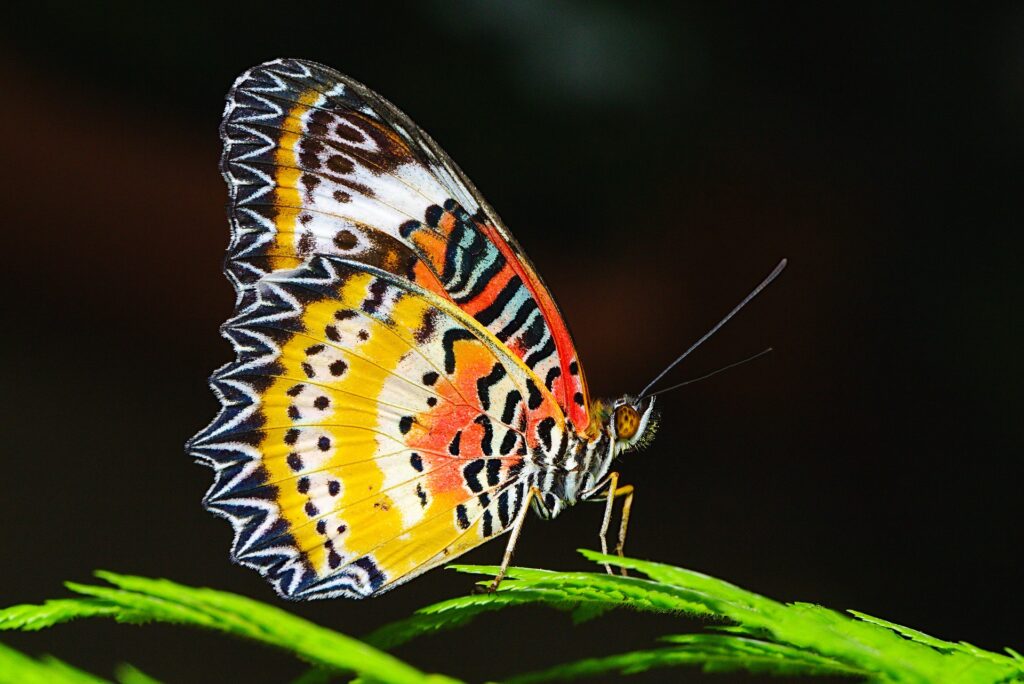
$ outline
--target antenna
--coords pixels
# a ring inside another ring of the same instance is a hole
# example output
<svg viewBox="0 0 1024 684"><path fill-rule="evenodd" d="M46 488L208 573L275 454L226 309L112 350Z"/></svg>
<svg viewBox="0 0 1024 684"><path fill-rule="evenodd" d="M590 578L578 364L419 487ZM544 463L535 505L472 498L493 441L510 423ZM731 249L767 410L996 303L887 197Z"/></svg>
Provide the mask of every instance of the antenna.
<svg viewBox="0 0 1024 684"><path fill-rule="evenodd" d="M647 396L647 392L673 368L715 333L776 278L783 271L787 264L787 259L782 259L770 274L735 307L721 320L655 377L640 393L640 397Z"/></svg>
<svg viewBox="0 0 1024 684"><path fill-rule="evenodd" d="M773 351L771 346L751 356L739 361L730 364L699 377L688 380L641 397L641 399L662 394L678 388L704 380L723 372L744 364L755 360Z"/></svg>

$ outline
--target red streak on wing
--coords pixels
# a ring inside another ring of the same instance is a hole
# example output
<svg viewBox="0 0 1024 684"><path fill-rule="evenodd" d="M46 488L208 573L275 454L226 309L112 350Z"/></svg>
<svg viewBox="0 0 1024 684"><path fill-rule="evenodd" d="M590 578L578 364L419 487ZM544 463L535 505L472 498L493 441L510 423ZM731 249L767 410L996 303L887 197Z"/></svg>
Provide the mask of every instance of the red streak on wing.
<svg viewBox="0 0 1024 684"><path fill-rule="evenodd" d="M471 300L461 305L465 312L475 317L483 310L492 304L497 298L499 294L511 278L516 274L507 262L502 268L488 283L482 292Z"/></svg>
<svg viewBox="0 0 1024 684"><path fill-rule="evenodd" d="M578 390L584 395L584 405L580 406L573 401L571 394L577 389L568 387L572 376L569 372L569 364L576 356L572 339L561 315L547 290L528 266L521 260L493 226L479 222L478 227L500 251L529 290L540 308L546 322L551 331L559 357L562 383L556 399L566 412L578 430L585 431L589 422L589 413L587 407L589 400L583 380L582 369L580 369Z"/></svg>

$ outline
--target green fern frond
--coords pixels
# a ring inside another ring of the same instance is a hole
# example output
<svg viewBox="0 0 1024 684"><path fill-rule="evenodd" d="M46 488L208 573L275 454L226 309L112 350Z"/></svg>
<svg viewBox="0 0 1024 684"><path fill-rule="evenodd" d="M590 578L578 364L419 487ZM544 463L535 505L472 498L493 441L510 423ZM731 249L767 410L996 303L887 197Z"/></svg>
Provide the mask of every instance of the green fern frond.
<svg viewBox="0 0 1024 684"><path fill-rule="evenodd" d="M84 617L112 617L118 621L136 623L151 621L174 623L209 629L245 638L290 651L304 660L329 669L354 672L374 681L416 684L426 681L439 682L456 681L439 675L427 675L396 658L358 640L314 624L280 609L240 596L203 588L186 587L166 580L127 576L106 572L98 572L112 587L67 583L68 588L88 598L51 601L38 606L22 605L0 611L0 629L37 629Z"/></svg>
<svg viewBox="0 0 1024 684"><path fill-rule="evenodd" d="M647 612L680 613L713 618L717 615L701 603L670 585L662 585L646 580L583 572L569 573L523 568L510 568L498 592L474 594L444 601L421 609L411 617L385 626L366 637L366 641L382 649L391 649L423 634L459 627L481 613L497 610L510 606L540 604L571 612L575 622L586 620L612 608L626 607ZM500 570L496 566L449 565L449 569L492 577Z"/></svg>
<svg viewBox="0 0 1024 684"><path fill-rule="evenodd" d="M706 673L739 671L778 675L836 675L863 676L861 671L849 668L836 661L806 653L798 649L764 641L718 635L680 635L664 638L677 645L662 648L618 654L606 657L586 659L574 663L559 665L543 671L514 676L505 680L506 684L530 684L612 674L625 675L639 674L654 669L683 666L696 666Z"/></svg>
<svg viewBox="0 0 1024 684"><path fill-rule="evenodd" d="M122 663L115 669L115 678L118 684L160 684L159 680L152 677L131 665L126 663Z"/></svg>
<svg viewBox="0 0 1024 684"><path fill-rule="evenodd" d="M109 684L105 680L76 668L50 656L44 656L38 659L33 658L3 644L0 644L0 684Z"/></svg>
<svg viewBox="0 0 1024 684"><path fill-rule="evenodd" d="M667 636L657 648L582 660L512 677L509 682L537 682L613 674L626 675L664 667L693 666L711 672L738 670L778 674L851 676L872 681L905 683L948 682L987 684L1024 682L1024 658L1015 652L993 653L963 642L949 642L859 612L842 613L811 604L778 602L711 577L668 565L583 551L586 558L644 575L627 577L596 572L561 572L513 567L498 592L465 596L428 606L406 619L379 629L362 642L303 620L280 609L232 594L180 585L164 580L98 573L110 586L67 584L81 597L0 609L0 629L35 630L83 617L106 617L133 623L156 621L183 624L219 631L287 650L315 666L300 681L306 684L327 682L342 672L354 673L368 682L453 682L442 675L427 675L382 651L417 637L465 625L481 613L513 606L541 604L569 612L577 622L620 607L646 612L695 615L710 621L711 633ZM16 681L68 681L73 683L103 681L55 661L37 661L4 649L0 653L0 671L29 672ZM127 666L118 673L121 684L151 684L153 679ZM451 566L465 572L492 577L498 568L486 566ZM56 674L42 680L29 678L39 667Z"/></svg>
<svg viewBox="0 0 1024 684"><path fill-rule="evenodd" d="M582 661L518 677L510 681L540 681L609 673L624 674L673 665L700 665L707 670L734 669L810 674L854 675L880 682L923 683L945 681L986 683L1024 681L1024 662L1014 652L1004 655L981 650L968 644L948 642L862 614L847 614L805 603L781 603L708 576L672 566L582 550L588 559L645 574L646 578L590 573L561 573L515 568L496 593L467 596L426 607L411 617L375 631L368 640L388 648L424 634L464 625L479 613L508 606L540 603L565 611L588 614L617 607L642 611L696 614L726 622L716 627L717 634L672 637L673 646ZM496 567L458 565L453 570L493 577Z"/></svg>

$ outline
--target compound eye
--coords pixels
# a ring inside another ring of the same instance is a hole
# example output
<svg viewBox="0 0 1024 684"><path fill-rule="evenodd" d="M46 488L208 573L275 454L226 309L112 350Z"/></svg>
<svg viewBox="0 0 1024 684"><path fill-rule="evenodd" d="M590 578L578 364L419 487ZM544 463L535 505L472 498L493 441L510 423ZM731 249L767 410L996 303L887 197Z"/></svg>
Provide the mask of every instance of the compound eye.
<svg viewBox="0 0 1024 684"><path fill-rule="evenodd" d="M614 416L616 434L619 439L632 439L636 434L640 424L640 416L637 410L629 405L624 405L616 408Z"/></svg>

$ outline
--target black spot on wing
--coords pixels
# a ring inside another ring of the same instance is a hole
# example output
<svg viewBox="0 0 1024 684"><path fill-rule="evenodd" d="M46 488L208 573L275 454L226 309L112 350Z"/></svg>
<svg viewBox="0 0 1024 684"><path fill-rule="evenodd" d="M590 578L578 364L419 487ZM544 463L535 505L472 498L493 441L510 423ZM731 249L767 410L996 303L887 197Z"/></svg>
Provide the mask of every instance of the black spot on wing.
<svg viewBox="0 0 1024 684"><path fill-rule="evenodd" d="M444 211L441 206L435 204L428 207L427 208L424 213L425 221L427 225L433 228L437 228Z"/></svg>
<svg viewBox="0 0 1024 684"><path fill-rule="evenodd" d="M486 463L486 478L488 486L493 487L499 484L499 480L501 464L501 459L488 459Z"/></svg>
<svg viewBox="0 0 1024 684"><path fill-rule="evenodd" d="M526 491L526 485L522 482L520 482L515 485L515 494L513 508L510 515L511 520L515 520L519 514L524 504L524 499Z"/></svg>
<svg viewBox="0 0 1024 684"><path fill-rule="evenodd" d="M414 421L414 417L406 415L402 417L399 422L399 429L402 434L407 434L410 430L412 426Z"/></svg>
<svg viewBox="0 0 1024 684"><path fill-rule="evenodd" d="M528 408L531 410L537 409L542 403L542 396L540 391L532 379L528 378L526 384L528 396L527 401Z"/></svg>
<svg viewBox="0 0 1024 684"><path fill-rule="evenodd" d="M412 220L408 220L399 226L399 232L402 238L408 238L412 233L421 228L422 224L418 221Z"/></svg>
<svg viewBox="0 0 1024 684"><path fill-rule="evenodd" d="M503 528L508 527L511 521L509 515L510 510L509 500L513 492L513 488L507 488L498 495L497 510L500 525Z"/></svg>
<svg viewBox="0 0 1024 684"><path fill-rule="evenodd" d="M501 422L510 426L515 417L516 409L522 401L522 394L517 390L512 390L507 394L504 408L501 417Z"/></svg>
<svg viewBox="0 0 1024 684"><path fill-rule="evenodd" d="M543 316L537 315L520 337L525 348L530 349L540 343L544 336L546 328L546 324Z"/></svg>
<svg viewBox="0 0 1024 684"><path fill-rule="evenodd" d="M456 518L459 528L464 530L468 528L470 524L466 507L462 503L456 506Z"/></svg>
<svg viewBox="0 0 1024 684"><path fill-rule="evenodd" d="M480 481L479 476L485 466L485 459L477 459L464 466L463 471L463 476L466 483L470 490L475 493L480 493L483 489L483 485Z"/></svg>
<svg viewBox="0 0 1024 684"><path fill-rule="evenodd" d="M424 469L422 458L419 453L413 452L410 457L410 464L415 471L419 472L423 472L423 467Z"/></svg>
<svg viewBox="0 0 1024 684"><path fill-rule="evenodd" d="M477 382L477 391L482 407L485 411L490 409L490 398L489 394L490 388L503 379L508 374L502 364L496 363L489 374L478 379Z"/></svg>
<svg viewBox="0 0 1024 684"><path fill-rule="evenodd" d="M555 380L561 375L561 371L559 367L555 366L550 369L545 380L545 385L549 391L552 391Z"/></svg>
<svg viewBox="0 0 1024 684"><path fill-rule="evenodd" d="M519 437L518 433L513 430L507 430L499 448L499 453L502 455L506 455L512 452L516 444L516 442Z"/></svg>
<svg viewBox="0 0 1024 684"><path fill-rule="evenodd" d="M482 451L484 455L491 456L492 452L493 428L489 417L485 415L480 415L473 421L483 427L483 434L480 442Z"/></svg>
<svg viewBox="0 0 1024 684"><path fill-rule="evenodd" d="M546 453L552 453L552 431L556 424L556 422L553 418L549 416L540 421L537 426L537 434L544 445Z"/></svg>

